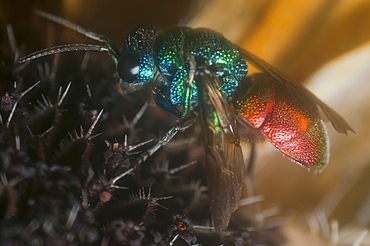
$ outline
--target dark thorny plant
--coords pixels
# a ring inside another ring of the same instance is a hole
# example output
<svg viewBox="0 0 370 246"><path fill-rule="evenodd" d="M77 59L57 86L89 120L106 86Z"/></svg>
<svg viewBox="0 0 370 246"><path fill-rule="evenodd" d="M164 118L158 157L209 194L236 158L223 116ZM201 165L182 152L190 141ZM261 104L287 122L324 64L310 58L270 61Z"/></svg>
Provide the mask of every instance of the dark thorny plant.
<svg viewBox="0 0 370 246"><path fill-rule="evenodd" d="M7 26L8 40L2 40L0 50L0 235L0 245L222 245L279 245L283 240L275 240L278 228L260 224L249 217L239 214L233 217L228 230L220 233L214 232L210 218L202 148L198 143L199 127L195 125L178 135L167 145L138 165L136 160L157 142L168 129L176 123L176 118L153 104L149 92L128 94L119 88L117 76L108 58L104 61L105 54L94 54L86 52L72 52L62 55L49 56L23 64L18 64L18 58L28 53L25 45L18 46L11 27Z"/></svg>

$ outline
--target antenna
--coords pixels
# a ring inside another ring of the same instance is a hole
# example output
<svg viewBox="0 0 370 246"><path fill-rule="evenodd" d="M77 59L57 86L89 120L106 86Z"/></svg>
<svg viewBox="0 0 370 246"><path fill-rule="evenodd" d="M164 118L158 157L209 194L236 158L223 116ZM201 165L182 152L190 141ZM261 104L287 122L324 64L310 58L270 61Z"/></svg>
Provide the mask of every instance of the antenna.
<svg viewBox="0 0 370 246"><path fill-rule="evenodd" d="M121 55L118 49L112 44L110 40L101 35L95 33L78 25L73 23L58 16L53 15L37 9L34 9L34 13L48 20L66 27L79 33L93 40L94 40L102 43L106 45L81 44L73 44L61 45L48 48L32 53L24 57L20 58L19 63L23 63L29 61L42 57L54 54L72 51L78 51L82 50L87 51L107 51L110 55L116 64L118 64L118 60L120 59Z"/></svg>
<svg viewBox="0 0 370 246"><path fill-rule="evenodd" d="M78 51L82 50L87 51L106 51L110 53L111 54L109 49L105 46L100 45L84 44L69 44L65 45L62 45L56 46L49 48L43 49L30 54L19 59L18 63L23 63L42 57L65 52L74 51Z"/></svg>

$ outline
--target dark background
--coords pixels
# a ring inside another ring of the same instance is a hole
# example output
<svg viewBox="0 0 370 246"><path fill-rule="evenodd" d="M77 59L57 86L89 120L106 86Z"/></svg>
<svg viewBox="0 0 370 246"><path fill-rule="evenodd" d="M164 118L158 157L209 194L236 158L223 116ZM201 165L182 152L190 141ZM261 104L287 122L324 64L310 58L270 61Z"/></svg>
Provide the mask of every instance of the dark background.
<svg viewBox="0 0 370 246"><path fill-rule="evenodd" d="M46 30L48 26L46 22L42 22L41 18L35 15L31 10L35 8L60 16L83 27L105 36L112 40L119 47L122 45L124 34L129 27L139 24L150 24L165 28L178 25L179 22L187 17L194 5L191 1L169 0L151 1L147 0L127 1L120 1L112 0L102 1L98 0L80 1L49 1L45 0L27 1L14 1L0 0L0 22L3 24L12 24L18 43L26 43L29 48L39 49L44 47L37 46L34 42L44 35L47 35ZM86 40L71 30L66 30L58 25L54 25L58 33L55 33L55 38L61 42ZM2 40L7 40L3 29L2 29Z"/></svg>

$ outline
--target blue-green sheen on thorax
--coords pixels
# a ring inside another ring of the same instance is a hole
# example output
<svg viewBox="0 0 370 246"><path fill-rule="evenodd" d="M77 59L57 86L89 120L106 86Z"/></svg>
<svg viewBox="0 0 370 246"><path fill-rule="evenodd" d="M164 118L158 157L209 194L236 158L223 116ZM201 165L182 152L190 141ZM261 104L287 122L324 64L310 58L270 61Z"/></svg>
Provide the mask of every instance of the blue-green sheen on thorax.
<svg viewBox="0 0 370 246"><path fill-rule="evenodd" d="M240 54L235 45L216 32L206 29L193 29L182 27L178 27L170 30L159 35L155 40L153 57L154 63L163 79L163 83L159 85L160 91L164 96L168 97L173 106L182 106L186 108L190 107L189 103L195 106L198 104L198 90L196 80L189 85L190 77L190 59L193 57L198 65L203 65L207 66L210 72L214 73L219 80L221 85L220 89L226 97L230 99L240 83L245 77L248 71L247 64ZM186 96L186 87L191 87L191 95ZM182 114L186 114L185 109Z"/></svg>

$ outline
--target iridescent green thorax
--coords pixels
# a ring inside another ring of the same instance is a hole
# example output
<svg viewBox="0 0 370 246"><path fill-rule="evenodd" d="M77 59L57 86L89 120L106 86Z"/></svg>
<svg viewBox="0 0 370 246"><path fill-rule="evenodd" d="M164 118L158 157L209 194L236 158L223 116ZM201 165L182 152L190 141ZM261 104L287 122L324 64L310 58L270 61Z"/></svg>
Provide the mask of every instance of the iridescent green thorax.
<svg viewBox="0 0 370 246"><path fill-rule="evenodd" d="M158 36L155 42L153 55L155 64L164 81L160 86L161 93L167 97L174 106L183 106L183 115L186 115L191 105L195 107L198 103L198 90L197 86L202 85L196 81L192 81L190 77L190 69L191 59L195 60L197 66L206 66L219 80L221 85L220 89L229 100L233 95L240 82L244 79L247 74L248 70L246 62L240 54L235 45L216 32L206 29L193 29L182 27L178 27L170 30Z"/></svg>

